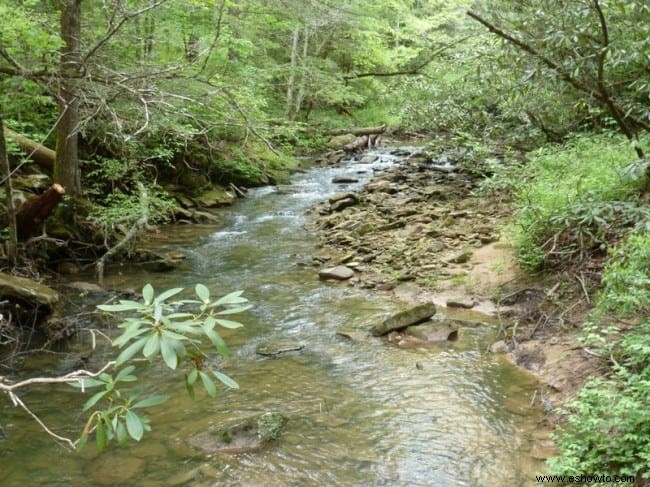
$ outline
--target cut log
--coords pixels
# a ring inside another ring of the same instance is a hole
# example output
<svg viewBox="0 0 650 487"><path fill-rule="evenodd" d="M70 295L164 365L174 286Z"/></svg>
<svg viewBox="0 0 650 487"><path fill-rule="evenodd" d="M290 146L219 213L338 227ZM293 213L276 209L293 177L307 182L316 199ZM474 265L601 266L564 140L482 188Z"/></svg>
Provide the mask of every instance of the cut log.
<svg viewBox="0 0 650 487"><path fill-rule="evenodd" d="M56 153L52 150L15 132L5 126L4 131L5 136L17 144L21 150L25 152L38 166L50 172L53 170Z"/></svg>
<svg viewBox="0 0 650 487"><path fill-rule="evenodd" d="M65 189L59 184L55 183L43 193L25 202L16 212L16 217L17 237L19 241L24 241L37 232L41 225L62 199L65 193Z"/></svg>
<svg viewBox="0 0 650 487"><path fill-rule="evenodd" d="M386 130L386 125L381 125L383 126L373 127L357 128L347 129L333 130L325 132L325 135L331 136L335 136L349 134L355 135L356 137L363 136L374 134L383 134Z"/></svg>

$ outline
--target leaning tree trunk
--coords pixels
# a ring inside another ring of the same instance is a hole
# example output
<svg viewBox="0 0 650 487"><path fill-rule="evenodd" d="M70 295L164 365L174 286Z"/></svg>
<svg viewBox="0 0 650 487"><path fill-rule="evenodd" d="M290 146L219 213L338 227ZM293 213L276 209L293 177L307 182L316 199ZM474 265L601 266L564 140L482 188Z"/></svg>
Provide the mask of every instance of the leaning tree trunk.
<svg viewBox="0 0 650 487"><path fill-rule="evenodd" d="M76 81L79 77L81 72L80 39L81 23L81 0L63 0L64 4L61 13L60 34L64 44L61 49L60 83L59 94L59 122L57 126L56 157L54 168L54 182L62 185L68 194L75 196L81 192L78 148L79 98L77 92Z"/></svg>
<svg viewBox="0 0 650 487"><path fill-rule="evenodd" d="M2 113L0 109L0 175L4 183L6 196L6 200L9 235L9 239L7 243L7 255L12 264L15 263L17 256L17 247L16 226L15 211L13 199L13 190L11 182L11 169L9 164L4 133L4 127Z"/></svg>

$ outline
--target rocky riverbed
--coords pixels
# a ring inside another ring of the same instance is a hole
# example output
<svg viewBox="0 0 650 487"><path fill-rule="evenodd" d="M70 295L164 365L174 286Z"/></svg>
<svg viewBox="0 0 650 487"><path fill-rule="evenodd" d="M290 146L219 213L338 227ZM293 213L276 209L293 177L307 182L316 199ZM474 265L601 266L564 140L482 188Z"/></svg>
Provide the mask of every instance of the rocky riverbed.
<svg viewBox="0 0 650 487"><path fill-rule="evenodd" d="M354 178L354 174L341 178L341 192L312 210L312 230L318 235L319 245L312 257L322 279L329 279L391 295L409 302L432 302L438 305L476 310L509 318L503 324L504 339L490 347L494 353L509 353L513 361L534 373L544 385L537 400L549 411L580 387L586 378L596 367L594 358L584 351L575 338L575 332L566 333L540 327L541 304L548 295L550 285L520 272L510 244L504 236L504 228L511 220L514 208L508 201L493 195L489 197L480 193L480 177L465 170L459 159L444 153L436 155L423 150L407 156L401 164L375 174L369 183L356 192L346 191L346 181Z"/></svg>

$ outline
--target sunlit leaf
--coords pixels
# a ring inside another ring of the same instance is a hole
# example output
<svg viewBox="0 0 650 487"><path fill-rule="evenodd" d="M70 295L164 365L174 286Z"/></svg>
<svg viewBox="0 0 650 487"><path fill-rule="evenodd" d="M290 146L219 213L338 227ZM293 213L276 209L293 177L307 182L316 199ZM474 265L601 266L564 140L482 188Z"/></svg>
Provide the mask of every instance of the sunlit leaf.
<svg viewBox="0 0 650 487"><path fill-rule="evenodd" d="M160 348L160 334L156 333L149 337L143 349L143 354L146 358L150 358L156 354L157 354Z"/></svg>
<svg viewBox="0 0 650 487"><path fill-rule="evenodd" d="M125 416L126 422L126 427L128 432L131 437L137 441L140 441L144 433L143 425L138 415L132 411L127 411Z"/></svg>
<svg viewBox="0 0 650 487"><path fill-rule="evenodd" d="M217 390L215 385L208 375L201 371L199 371L199 374L203 385L208 395L212 397L215 397L217 393Z"/></svg>
<svg viewBox="0 0 650 487"><path fill-rule="evenodd" d="M97 308L103 311L108 312L118 312L140 310L146 308L140 303L132 301L122 301L118 304L110 305L98 305Z"/></svg>
<svg viewBox="0 0 650 487"><path fill-rule="evenodd" d="M198 370L193 368L187 376L187 380L188 384L193 385L196 381L198 377Z"/></svg>
<svg viewBox="0 0 650 487"><path fill-rule="evenodd" d="M149 337L143 337L138 340L130 345L122 351L119 355L116 360L116 365L119 365L130 359L144 347Z"/></svg>
<svg viewBox="0 0 650 487"><path fill-rule="evenodd" d="M101 391L95 394L85 403L83 407L83 411L87 411L88 410L98 403L101 399L107 395L109 391L104 390L106 391Z"/></svg>
<svg viewBox="0 0 650 487"><path fill-rule="evenodd" d="M239 304L247 302L249 300L240 296L245 291L241 290L240 291L236 291L228 294L220 298L211 305L215 306L231 304Z"/></svg>
<svg viewBox="0 0 650 487"><path fill-rule="evenodd" d="M177 366L178 357L172 343L172 340L162 336L160 340L160 350L164 361L169 368L175 370Z"/></svg>
<svg viewBox="0 0 650 487"><path fill-rule="evenodd" d="M114 380L116 382L132 382L137 380L137 377L131 374L135 368L135 366L131 365L126 367L119 372L116 376Z"/></svg>
<svg viewBox="0 0 650 487"><path fill-rule="evenodd" d="M184 288L172 288L160 294L155 300L156 303L161 303L163 302L170 297L174 296L181 292Z"/></svg>
<svg viewBox="0 0 650 487"><path fill-rule="evenodd" d="M225 328L234 329L244 327L241 323L229 320L220 319L216 319L216 322L221 326Z"/></svg>
<svg viewBox="0 0 650 487"><path fill-rule="evenodd" d="M206 335L210 340L218 352L223 356L229 356L229 350L225 342L217 332L213 330L209 329L205 329L204 331Z"/></svg>
<svg viewBox="0 0 650 487"><path fill-rule="evenodd" d="M142 294L145 304L145 305L149 305L153 302L154 296L154 291L153 287L149 284L147 284L143 287Z"/></svg>
<svg viewBox="0 0 650 487"><path fill-rule="evenodd" d="M240 313L249 309L253 306L252 305L248 305L246 306L227 308L216 313L218 315L227 315Z"/></svg>
<svg viewBox="0 0 650 487"><path fill-rule="evenodd" d="M78 380L80 379L67 383L71 386L77 388L81 388L85 389L100 386L104 386L105 382L97 379L91 378L86 378Z"/></svg>
<svg viewBox="0 0 650 487"><path fill-rule="evenodd" d="M138 408L145 408L155 406L161 404L165 402L170 398L166 395L154 395L156 396L151 396L136 403L131 407L135 409Z"/></svg>
<svg viewBox="0 0 650 487"><path fill-rule="evenodd" d="M195 291L200 300L204 303L208 303L210 298L210 292L208 288L204 285L202 284L197 284L195 288Z"/></svg>
<svg viewBox="0 0 650 487"><path fill-rule="evenodd" d="M76 452L81 452L86 444L89 437L88 433L84 432L77 441L75 447Z"/></svg>
<svg viewBox="0 0 650 487"><path fill-rule="evenodd" d="M136 325L128 329L121 335L113 341L113 345L120 348L134 338L150 331L150 328L141 328Z"/></svg>
<svg viewBox="0 0 650 487"><path fill-rule="evenodd" d="M227 375L215 370L212 370L212 373L216 376L218 380L228 387L235 389L239 389L239 384Z"/></svg>

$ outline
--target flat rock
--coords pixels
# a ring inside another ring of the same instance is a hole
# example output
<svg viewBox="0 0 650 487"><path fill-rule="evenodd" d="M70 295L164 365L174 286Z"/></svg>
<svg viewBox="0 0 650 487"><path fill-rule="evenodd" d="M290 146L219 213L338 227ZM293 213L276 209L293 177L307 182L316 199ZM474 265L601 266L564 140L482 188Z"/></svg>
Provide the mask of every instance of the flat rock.
<svg viewBox="0 0 650 487"><path fill-rule="evenodd" d="M477 303L473 298L467 297L461 297L459 298L451 298L446 301L446 306L448 307L459 308L470 309L474 307Z"/></svg>
<svg viewBox="0 0 650 487"><path fill-rule="evenodd" d="M354 275L354 271L350 268L346 266L340 265L319 271L319 278L323 279L346 280L352 278Z"/></svg>
<svg viewBox="0 0 650 487"><path fill-rule="evenodd" d="M428 321L424 323L408 327L405 331L405 335L414 337L428 343L437 343L455 341L458 339L458 328L452 323L444 320L442 321Z"/></svg>
<svg viewBox="0 0 650 487"><path fill-rule="evenodd" d="M44 306L50 308L56 304L59 300L59 296L57 292L48 287L31 280L3 273L0 273L0 297L18 302L29 307Z"/></svg>
<svg viewBox="0 0 650 487"><path fill-rule="evenodd" d="M230 421L210 427L207 431L200 433L190 438L187 442L190 446L210 454L218 453L229 454L237 454L254 452L259 450L268 443L279 438L286 420L279 412L269 412L264 414Z"/></svg>
<svg viewBox="0 0 650 487"><path fill-rule="evenodd" d="M397 313L389 317L382 322L372 326L370 331L373 336L382 336L392 331L402 329L425 321L435 314L436 310L435 304L431 303L424 303L412 307Z"/></svg>
<svg viewBox="0 0 650 487"><path fill-rule="evenodd" d="M299 351L304 348L304 344L286 339L280 339L276 340L272 340L258 344L256 348L256 353L265 356L275 356L290 352Z"/></svg>

